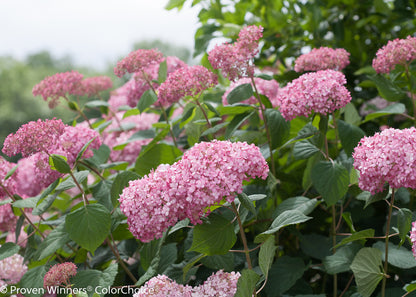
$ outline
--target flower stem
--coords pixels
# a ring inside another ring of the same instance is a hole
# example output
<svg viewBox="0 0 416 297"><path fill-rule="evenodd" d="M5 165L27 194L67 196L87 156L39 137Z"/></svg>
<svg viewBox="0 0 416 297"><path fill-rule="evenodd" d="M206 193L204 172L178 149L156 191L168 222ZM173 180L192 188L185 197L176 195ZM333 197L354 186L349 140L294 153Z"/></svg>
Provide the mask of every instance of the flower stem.
<svg viewBox="0 0 416 297"><path fill-rule="evenodd" d="M335 245L336 247L336 212L335 205L332 205L332 224L331 229L333 252L334 255L336 251ZM338 286L337 278L337 274L334 274L333 277L333 296L335 297L337 296Z"/></svg>
<svg viewBox="0 0 416 297"><path fill-rule="evenodd" d="M164 108L160 102L160 106L166 121L169 126L169 131L171 135L173 142L176 148L177 147L178 147L173 131L171 124L169 120L166 112Z"/></svg>
<svg viewBox="0 0 416 297"><path fill-rule="evenodd" d="M395 190L393 187L392 191L391 200L389 207L387 222L386 227L385 249L384 271L383 279L382 282L382 286L381 297L385 297L385 293L386 283L388 275L387 276L388 262L388 246L389 240L390 224L392 215L392 211L394 203L394 198Z"/></svg>
<svg viewBox="0 0 416 297"><path fill-rule="evenodd" d="M252 270L253 269L251 260L250 255L249 256L250 251L247 244L247 240L245 235L244 230L238 210L234 202L231 203L233 210L236 216L239 226L241 239L243 244L244 250L245 255L248 267L248 269Z"/></svg>
<svg viewBox="0 0 416 297"><path fill-rule="evenodd" d="M115 256L118 262L129 277L134 283L137 283L137 280L125 264L123 260L122 260L115 244L114 247L108 237L106 240L106 241L112 252ZM111 236L112 238L112 235ZM112 239L113 241L113 238Z"/></svg>
<svg viewBox="0 0 416 297"><path fill-rule="evenodd" d="M416 126L416 99L414 94L413 91L412 85L411 78L409 70L409 65L407 62L405 65L405 74L407 78L408 82L408 86L410 95L411 103L412 101L413 113L414 123Z"/></svg>
<svg viewBox="0 0 416 297"><path fill-rule="evenodd" d="M210 127L211 129L212 125L209 120L205 110L204 110L197 97L197 99L194 100L196 104L201 110L206 120L209 127Z"/></svg>

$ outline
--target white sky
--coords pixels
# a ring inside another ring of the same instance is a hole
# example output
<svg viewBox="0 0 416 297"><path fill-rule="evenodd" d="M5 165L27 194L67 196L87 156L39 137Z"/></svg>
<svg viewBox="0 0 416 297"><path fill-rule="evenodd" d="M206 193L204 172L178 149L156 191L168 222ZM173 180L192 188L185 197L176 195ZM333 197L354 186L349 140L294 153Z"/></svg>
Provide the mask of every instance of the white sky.
<svg viewBox="0 0 416 297"><path fill-rule="evenodd" d="M138 41L159 39L193 49L194 35L197 25L198 8L190 8L188 3L179 13L176 9L169 11L163 9L169 0L24 0L0 0L0 55L9 55L20 59L29 54L42 50L48 50L57 58L67 55L72 56L76 64L100 68L105 66L109 63L116 63L118 58L127 54L131 51L133 43Z"/></svg>

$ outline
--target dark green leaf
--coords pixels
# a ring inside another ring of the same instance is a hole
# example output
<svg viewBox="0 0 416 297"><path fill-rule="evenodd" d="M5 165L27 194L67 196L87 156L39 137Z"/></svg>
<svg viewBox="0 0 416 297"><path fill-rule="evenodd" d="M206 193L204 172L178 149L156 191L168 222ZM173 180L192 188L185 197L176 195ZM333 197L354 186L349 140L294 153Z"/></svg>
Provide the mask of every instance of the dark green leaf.
<svg viewBox="0 0 416 297"><path fill-rule="evenodd" d="M295 197L289 198L280 203L274 212L272 217L275 218L285 211L288 210L297 210L305 215L307 215L311 213L319 203L318 199L313 199L301 196L297 196L299 197Z"/></svg>
<svg viewBox="0 0 416 297"><path fill-rule="evenodd" d="M227 96L227 101L230 105L231 104L237 103L245 100L253 96L254 95L253 90L251 83L245 83L247 84L242 84L234 88Z"/></svg>
<svg viewBox="0 0 416 297"><path fill-rule="evenodd" d="M139 100L139 101L137 105L138 110L142 113L143 112L154 103L158 100L157 95L153 92L154 91L150 89L145 91Z"/></svg>
<svg viewBox="0 0 416 297"><path fill-rule="evenodd" d="M222 269L229 272L233 271L235 266L234 258L234 254L232 253L226 253L228 254L220 255L207 256L199 260L207 267L215 270L219 270Z"/></svg>
<svg viewBox="0 0 416 297"><path fill-rule="evenodd" d="M246 113L240 114L234 117L229 124L226 129L224 137L227 139L229 139L240 126L255 113L253 112L249 112L251 113Z"/></svg>
<svg viewBox="0 0 416 297"><path fill-rule="evenodd" d="M52 205L59 193L60 192L55 192L54 194L50 195L47 197L39 204L33 209L32 214L37 216L42 214Z"/></svg>
<svg viewBox="0 0 416 297"><path fill-rule="evenodd" d="M234 232L234 228L230 221L219 215L212 213L206 221L202 224L195 226L193 232L193 240L192 245L189 251L193 251L201 253L209 256L213 255L217 255L226 254L232 247L235 243L237 238Z"/></svg>
<svg viewBox="0 0 416 297"><path fill-rule="evenodd" d="M412 251L409 250L402 246L398 246L390 242L389 241L388 254L388 263L396 267L403 269L410 269L416 267L416 261L413 255ZM385 256L385 243L378 240L372 247L377 249L381 251L381 258L384 262Z"/></svg>
<svg viewBox="0 0 416 297"><path fill-rule="evenodd" d="M80 160L82 157L84 153L88 148L92 142L97 138L95 137L93 138L86 143L85 143L81 149L78 153L76 157L76 162Z"/></svg>
<svg viewBox="0 0 416 297"><path fill-rule="evenodd" d="M315 165L312 169L311 173L311 177L313 184L318 191L322 196L327 205L330 206L334 204L344 196L348 190L349 182L349 174L347 169L343 166L337 163L326 161L321 161Z"/></svg>
<svg viewBox="0 0 416 297"><path fill-rule="evenodd" d="M143 176L149 173L151 169L155 169L161 164L171 164L175 162L178 157L182 155L182 151L175 147L164 143L154 145L150 150L143 154L140 154L136 161L135 168L135 172L142 176Z"/></svg>
<svg viewBox="0 0 416 297"><path fill-rule="evenodd" d="M368 238L374 237L374 229L367 229L365 230L364 230L354 233L351 235L343 239L340 243L335 246L335 248L338 248L340 246L347 244L347 243L359 240L364 240Z"/></svg>
<svg viewBox="0 0 416 297"><path fill-rule="evenodd" d="M67 161L66 157L60 156L61 155L51 154L53 155L49 156L49 164L51 165L51 169L56 170L61 173L67 173L71 172L71 169Z"/></svg>
<svg viewBox="0 0 416 297"><path fill-rule="evenodd" d="M129 181L139 179L140 175L132 171L123 171L117 175L111 187L111 196L112 206L116 206L118 202L118 199L124 188L128 186L129 185Z"/></svg>
<svg viewBox="0 0 416 297"><path fill-rule="evenodd" d="M48 235L45 239L39 246L38 250L35 257L39 260L41 260L48 256L52 254L59 249L70 240L69 234L66 232L64 223L62 223L48 234Z"/></svg>
<svg viewBox="0 0 416 297"><path fill-rule="evenodd" d="M256 215L256 209L253 203L245 193L242 193L237 195L238 199L243 206L248 210L255 215Z"/></svg>
<svg viewBox="0 0 416 297"><path fill-rule="evenodd" d="M56 187L56 191L63 191L76 187L76 184L73 179L72 176L68 176L66 180L65 180L60 184ZM75 172L73 175L78 183L79 184L86 180L90 172L88 170L84 170L84 171Z"/></svg>
<svg viewBox="0 0 416 297"><path fill-rule="evenodd" d="M14 243L10 242L5 242L7 243L2 244L0 248L0 261L13 255L19 252L20 248L20 246Z"/></svg>
<svg viewBox="0 0 416 297"><path fill-rule="evenodd" d="M398 210L398 213L397 224L399 232L399 236L401 240L400 245L401 245L405 242L407 235L409 232L411 228L412 222L412 215L413 217L412 211L406 208L402 208Z"/></svg>
<svg viewBox="0 0 416 297"><path fill-rule="evenodd" d="M97 247L101 245L109 233L111 225L111 216L107 208L100 204L89 204L74 211L68 214L65 219L65 229L68 233L70 238L82 247L93 253Z"/></svg>
<svg viewBox="0 0 416 297"><path fill-rule="evenodd" d="M335 254L326 257L323 262L326 272L330 274L336 274L349 271L353 260L357 252L361 249L361 245L356 243L352 243L352 244L344 246L337 250Z"/></svg>
<svg viewBox="0 0 416 297"><path fill-rule="evenodd" d="M255 291L256 289L256 284L260 278L260 277L257 273L252 270L251 270L246 269L242 271L237 283L237 290L235 295L233 296L238 297L251 297Z"/></svg>
<svg viewBox="0 0 416 297"><path fill-rule="evenodd" d="M272 265L275 254L275 252L277 248L275 244L275 238L273 237L269 237L264 243L261 247L259 253L259 265L262 272L266 279L268 278L268 273L271 266Z"/></svg>
<svg viewBox="0 0 416 297"><path fill-rule="evenodd" d="M269 108L265 110L265 115L270 134L271 140L272 149L276 148L282 145L287 138L289 134L290 128L290 124L283 117L280 112L276 109L271 109Z"/></svg>
<svg viewBox="0 0 416 297"><path fill-rule="evenodd" d="M385 99L389 101L399 101L405 97L406 96L405 92L401 90L398 86L384 76L382 75L368 75L369 78L375 83L378 90L381 96Z"/></svg>
<svg viewBox="0 0 416 297"><path fill-rule="evenodd" d="M320 151L317 147L308 140L303 140L296 142L293 149L293 154L296 159L307 159L315 154Z"/></svg>
<svg viewBox="0 0 416 297"><path fill-rule="evenodd" d="M19 284L20 284L19 288L43 288L44 278L45 275L49 269L51 265L46 264L48 265L43 266L39 266L32 268L25 273L21 279ZM30 292L25 292L25 297L38 297L43 296L44 293L43 290L33 290Z"/></svg>
<svg viewBox="0 0 416 297"><path fill-rule="evenodd" d="M390 105L385 108L375 112L368 114L363 122L364 123L372 120L376 118L388 115L397 114L403 114L406 112L406 108L404 104L400 103L395 103L397 104Z"/></svg>
<svg viewBox="0 0 416 297"><path fill-rule="evenodd" d="M348 156L352 156L351 155L358 143L365 135L364 131L363 131L358 127L347 123L341 120L338 120L337 122L340 139L343 147Z"/></svg>

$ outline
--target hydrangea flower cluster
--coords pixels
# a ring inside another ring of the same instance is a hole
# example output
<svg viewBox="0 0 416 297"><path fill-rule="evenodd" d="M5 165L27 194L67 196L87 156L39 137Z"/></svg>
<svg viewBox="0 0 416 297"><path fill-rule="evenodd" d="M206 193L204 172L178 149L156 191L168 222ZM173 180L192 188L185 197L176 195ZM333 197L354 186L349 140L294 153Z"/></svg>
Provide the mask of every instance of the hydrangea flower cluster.
<svg viewBox="0 0 416 297"><path fill-rule="evenodd" d="M403 65L416 59L416 37L409 36L405 39L396 39L388 42L387 44L377 51L376 56L373 60L372 65L377 73L390 73L394 69L396 65Z"/></svg>
<svg viewBox="0 0 416 297"><path fill-rule="evenodd" d="M0 261L0 286L3 286L13 284L17 284L25 273L26 273L28 269L24 262L24 258L18 254L13 255Z"/></svg>
<svg viewBox="0 0 416 297"><path fill-rule="evenodd" d="M211 275L202 285L196 287L192 287L188 285L181 285L170 279L165 275L159 275L149 280L142 288L140 292L135 294L134 297L164 297L168 296L175 297L205 297L210 296L233 297L237 290L237 283L241 273L232 272L228 273L221 270L216 273Z"/></svg>
<svg viewBox="0 0 416 297"><path fill-rule="evenodd" d="M158 102L164 106L168 106L178 101L185 96L195 97L208 88L215 86L218 83L216 75L203 66L197 65L198 66L183 67L178 69L167 77L166 81L162 83L158 89Z"/></svg>
<svg viewBox="0 0 416 297"><path fill-rule="evenodd" d="M132 52L128 54L129 55L117 63L116 67L114 68L114 72L116 76L121 77L127 73L132 73L139 72L143 70L148 66L154 64L159 64L163 59L163 54L156 49L139 49Z"/></svg>
<svg viewBox="0 0 416 297"><path fill-rule="evenodd" d="M234 44L226 43L220 45L216 45L208 54L208 58L212 66L216 69L221 69L223 74L231 80L235 80L245 76L252 76L254 73L254 67L251 60L259 53L258 45L258 41L262 36L263 27L259 26L252 26L248 26L242 29L239 33L239 37Z"/></svg>
<svg viewBox="0 0 416 297"><path fill-rule="evenodd" d="M403 187L416 188L416 128L412 127L407 129L400 130L392 128L386 129L369 137L363 137L355 149L353 154L354 162L354 168L360 172L359 183L359 187L363 190L368 191L374 194L383 190L384 183L388 183L393 188L397 189Z"/></svg>
<svg viewBox="0 0 416 297"><path fill-rule="evenodd" d="M219 203L224 200L230 202L234 201L235 193L242 193L242 182L249 179L258 177L266 179L268 172L268 166L258 147L246 143L215 140L211 142L203 142L195 145L183 155L182 159L172 165L163 164L140 180L130 181L129 186L124 189L119 199L122 212L126 215L129 229L135 237L142 241L147 242L162 236L164 231L178 221L187 218L194 224L202 223L201 218L207 212L206 207Z"/></svg>
<svg viewBox="0 0 416 297"><path fill-rule="evenodd" d="M95 96L101 92L106 90L112 88L113 84L110 78L106 76L96 76L98 77L94 77L86 78L82 81L80 86L79 95L86 96L90 97Z"/></svg>
<svg viewBox="0 0 416 297"><path fill-rule="evenodd" d="M17 163L18 167L15 173L16 189L17 194L25 198L29 197L33 197L37 195L42 191L43 187L41 180L37 174L36 175L36 171L37 153L28 157L20 159Z"/></svg>
<svg viewBox="0 0 416 297"><path fill-rule="evenodd" d="M412 222L412 227L410 233L410 237L412 245L412 250L414 258L416 259L416 221Z"/></svg>
<svg viewBox="0 0 416 297"><path fill-rule="evenodd" d="M32 92L34 96L41 95L46 102L49 97L52 100L48 103L50 108L52 108L56 106L60 97L65 97L68 95L79 95L79 87L81 82L83 78L83 75L76 71L69 71L71 72L57 73L51 76L47 77L38 84L33 87Z"/></svg>
<svg viewBox="0 0 416 297"><path fill-rule="evenodd" d="M123 119L123 112L120 112L108 119L113 121L102 134L103 139L103 143L107 145L111 148L126 143L131 136L138 131L147 130L151 128L153 123L157 122L159 118L159 115L151 113L145 113L128 117ZM112 149L110 156L113 161L125 161L131 164L135 162L141 150L142 146L147 145L152 139L143 139L141 140L137 140L129 143L121 150L116 150ZM123 131L119 126L119 123L123 127Z"/></svg>
<svg viewBox="0 0 416 297"><path fill-rule="evenodd" d="M77 274L77 268L75 264L71 262L65 262L63 263L54 265L50 269L45 275L44 278L44 288L59 286L63 285L62 284L66 286L70 285L70 283L69 279Z"/></svg>
<svg viewBox="0 0 416 297"><path fill-rule="evenodd" d="M7 173L16 165L7 161L2 157L0 157L0 185L1 183L0 192L0 200L4 200L10 198L8 194L12 195L16 193L16 188L17 190L15 179L11 177L5 180ZM0 231L6 232L14 228L18 218L14 215L12 208L10 204L5 204L0 206Z"/></svg>
<svg viewBox="0 0 416 297"><path fill-rule="evenodd" d="M278 100L279 85L277 81L273 80L266 80L255 76L254 80L258 91L262 95L267 96L271 103L274 108L278 105ZM230 92L234 89L240 85L244 84L251 83L251 78L241 78L236 81L231 83L229 87L225 92L222 97L222 101L223 105L228 105L227 97ZM248 99L240 102L246 104L251 104L253 105L258 103L258 101L254 95Z"/></svg>
<svg viewBox="0 0 416 297"><path fill-rule="evenodd" d="M320 71L307 73L294 80L279 90L278 101L279 109L283 117L287 120L291 120L299 116L304 116L308 117L312 112L323 114L328 114L343 107L351 101L351 95L344 85L346 83L346 79L343 73L332 70L322 70Z"/></svg>
<svg viewBox="0 0 416 297"><path fill-rule="evenodd" d="M345 68L350 63L349 58L350 54L346 50L342 48L334 49L326 47L321 47L312 49L309 53L302 55L296 59L294 69L296 72L315 71L330 69L339 71Z"/></svg>

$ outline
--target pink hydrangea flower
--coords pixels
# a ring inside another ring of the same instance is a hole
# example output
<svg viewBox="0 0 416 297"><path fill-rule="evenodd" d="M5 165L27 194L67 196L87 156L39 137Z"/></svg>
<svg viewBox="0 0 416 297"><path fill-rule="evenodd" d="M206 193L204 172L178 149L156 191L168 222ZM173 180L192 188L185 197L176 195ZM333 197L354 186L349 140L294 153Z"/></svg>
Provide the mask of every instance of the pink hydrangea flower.
<svg viewBox="0 0 416 297"><path fill-rule="evenodd" d="M0 261L0 286L10 285L13 284L17 284L25 273L28 271L27 267L24 263L24 258L18 254L13 255Z"/></svg>
<svg viewBox="0 0 416 297"><path fill-rule="evenodd" d="M284 87L279 89L278 101L279 109L283 117L287 120L291 120L299 116L304 116L308 117L312 112L323 114L328 114L343 107L351 101L351 95L344 85L346 81L345 75L340 72L332 70L320 70L322 71L307 73L302 75L298 78L289 83Z"/></svg>
<svg viewBox="0 0 416 297"><path fill-rule="evenodd" d="M296 59L294 69L296 72L315 71L330 69L339 71L345 68L350 63L349 60L350 53L349 53L343 48L334 49L326 47L321 47L312 49L309 53L302 55Z"/></svg>
<svg viewBox="0 0 416 297"><path fill-rule="evenodd" d="M37 195L41 192L43 188L43 184L39 178L39 176L36 172L36 163L38 160L37 154L24 158L20 159L18 162L18 167L15 173L16 188L17 194L23 197L33 197Z"/></svg>
<svg viewBox="0 0 416 297"><path fill-rule="evenodd" d="M393 188L408 187L414 189L416 188L416 129L414 127L406 129L400 130L392 128L386 129L369 137L363 137L353 152L354 164L354 168L358 170L360 174L359 179L359 187L374 194L383 190L384 183L388 183Z"/></svg>
<svg viewBox="0 0 416 297"><path fill-rule="evenodd" d="M67 95L78 94L80 84L84 76L76 71L69 71L71 72L57 73L54 75L47 77L38 84L33 87L32 92L34 96L41 95L46 102L48 98L50 98L49 107L52 108L56 106L60 97L66 97Z"/></svg>
<svg viewBox="0 0 416 297"><path fill-rule="evenodd" d="M9 230L5 241L8 242L16 243L23 248L26 247L27 241L27 233L23 230L20 232L18 240L16 240L16 235L15 230Z"/></svg>
<svg viewBox="0 0 416 297"><path fill-rule="evenodd" d="M156 238L160 238L168 227L173 226L177 221L187 218L194 224L202 223L201 216L209 214L207 207L225 200L229 202L234 201L236 193L242 193L242 182L257 177L265 179L268 174L268 166L259 149L256 145L239 142L219 141L215 140L211 142L203 142L196 145L186 152L180 160L172 165L162 165L141 179L130 182L119 198L121 211L127 216L129 229L135 237L144 242L150 241Z"/></svg>
<svg viewBox="0 0 416 297"><path fill-rule="evenodd" d="M382 48L377 51L376 56L373 60L372 65L377 73L390 73L394 69L396 65L403 65L416 59L416 37L409 36L405 39L396 39L392 41L388 41L387 45L383 46Z"/></svg>
<svg viewBox="0 0 416 297"><path fill-rule="evenodd" d="M216 45L208 54L208 58L212 66L216 69L221 69L223 74L231 80L235 80L245 76L252 76L254 73L254 67L251 60L259 53L258 45L258 41L262 36L263 27L259 26L249 26L242 29L239 34L239 37L234 44L225 43L220 45Z"/></svg>
<svg viewBox="0 0 416 297"><path fill-rule="evenodd" d="M76 275L77 273L77 268L75 264L71 262L65 262L63 263L54 265L50 269L45 275L44 278L44 288L59 286L63 285L66 286L70 285L70 278Z"/></svg>
<svg viewBox="0 0 416 297"><path fill-rule="evenodd" d="M237 284L238 280L241 275L239 272L233 272L229 273L221 270L211 275L202 285L194 287L179 284L169 278L165 275L159 275L151 279L141 288L140 292L133 295L135 297L164 297L168 296L177 297L205 297L210 296L233 297L237 290Z"/></svg>
<svg viewBox="0 0 416 297"><path fill-rule="evenodd" d="M0 156L0 185L1 183L0 192L0 200L4 200L10 198L9 194L10 195L15 194L17 189L15 180L14 175L6 180L5 179L7 173L16 165L9 162L4 159L4 158ZM0 206L0 231L6 232L14 228L17 221L17 217L13 214L12 208L10 204L5 204Z"/></svg>
<svg viewBox="0 0 416 297"><path fill-rule="evenodd" d="M87 78L81 81L81 82L78 93L81 96L86 96L90 97L95 96L101 92L106 90L112 88L113 84L110 78L106 76L96 76L98 77L93 77Z"/></svg>
<svg viewBox="0 0 416 297"><path fill-rule="evenodd" d="M410 237L412 245L412 250L414 258L416 259L416 221L412 222L412 227L410 233Z"/></svg>
<svg viewBox="0 0 416 297"><path fill-rule="evenodd" d="M274 107L278 105L278 100L279 85L277 81L273 80L266 80L258 77L254 78L254 79L258 92L262 95L267 96ZM227 97L230 92L238 86L244 84L251 83L251 78L241 78L236 81L231 83L229 87L225 92L222 97L222 101L223 105L228 105ZM253 105L258 103L258 101L254 95L248 99L240 102L247 104L253 104Z"/></svg>
<svg viewBox="0 0 416 297"><path fill-rule="evenodd" d="M117 65L114 69L115 76L121 77L127 73L133 73L142 71L146 67L152 64L159 64L163 59L163 54L156 49L139 49L132 52L126 57L117 63Z"/></svg>
<svg viewBox="0 0 416 297"><path fill-rule="evenodd" d="M196 65L198 66L183 67L170 74L165 82L161 84L158 90L158 101L163 105L168 106L178 101L182 98L186 96L196 97L203 91L218 84L216 75L203 66Z"/></svg>

